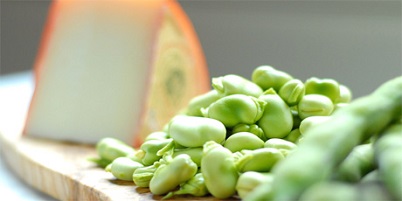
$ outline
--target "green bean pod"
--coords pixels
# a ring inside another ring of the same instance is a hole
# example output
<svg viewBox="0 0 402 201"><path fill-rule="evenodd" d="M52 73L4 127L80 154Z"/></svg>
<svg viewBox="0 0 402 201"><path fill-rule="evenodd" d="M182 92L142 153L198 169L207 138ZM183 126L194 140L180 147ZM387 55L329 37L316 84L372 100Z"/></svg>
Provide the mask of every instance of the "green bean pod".
<svg viewBox="0 0 402 201"><path fill-rule="evenodd" d="M165 196L164 195L163 199L168 199L174 196L175 195L190 195L198 197L204 196L208 194L209 193L207 187L206 187L204 178L202 174L203 173L197 173L196 175L189 180L184 183L180 185L180 189L176 191L170 192Z"/></svg>
<svg viewBox="0 0 402 201"><path fill-rule="evenodd" d="M235 164L238 171L241 172L253 171L262 172L268 172L280 161L285 158L285 157L282 152L278 149L274 148L259 148L261 149L251 150L243 150L239 152L243 155L241 155L236 159Z"/></svg>
<svg viewBox="0 0 402 201"><path fill-rule="evenodd" d="M285 83L280 89L278 95L290 106L292 106L297 105L302 98L305 94L305 88L304 84L301 80L297 79L292 79Z"/></svg>
<svg viewBox="0 0 402 201"><path fill-rule="evenodd" d="M362 143L372 136L384 129L393 120L401 117L402 101L402 77L398 77L384 83L371 94L355 100L345 107L332 114L329 120L308 130L303 139L298 145L297 150L272 169L275 175L272 187L273 195L273 199L278 200L296 200L307 189L316 183L330 178L332 170L347 157L354 147Z"/></svg>
<svg viewBox="0 0 402 201"><path fill-rule="evenodd" d="M253 124L261 118L266 103L265 102L254 97L241 94L236 94L232 95L226 96L213 103L207 108L203 110L204 116L210 118L215 119L223 123L227 127L233 127L238 124L244 123L245 124Z"/></svg>
<svg viewBox="0 0 402 201"><path fill-rule="evenodd" d="M258 98L265 103L265 109L264 107L262 116L257 124L261 127L265 134L267 139L272 138L282 138L289 134L292 129L293 125L293 120L292 113L289 107L282 99L273 89L268 89L270 90L265 91L263 95Z"/></svg>
<svg viewBox="0 0 402 201"><path fill-rule="evenodd" d="M212 78L212 86L217 92L223 96L226 96L234 94L242 94L251 96L256 97L260 96L263 92L263 91L258 85L247 79L241 76L232 74L227 74L229 75L222 76L220 77Z"/></svg>
<svg viewBox="0 0 402 201"><path fill-rule="evenodd" d="M177 143L186 147L202 147L205 142L210 141L214 141L218 143L222 143L226 137L226 129L224 124L217 120L210 118L190 116L175 116L169 124L168 134Z"/></svg>
<svg viewBox="0 0 402 201"><path fill-rule="evenodd" d="M336 80L327 78L322 79L314 77L311 77L305 81L305 90L306 95L309 94L318 94L323 95L327 97L334 103L336 103L340 98L340 88L339 84Z"/></svg>
<svg viewBox="0 0 402 201"><path fill-rule="evenodd" d="M248 171L241 174L240 175L238 181L236 185L236 190L240 198L244 199L249 193L253 191L256 187L265 182L268 182L273 180L273 175L270 173L264 173L252 171Z"/></svg>
<svg viewBox="0 0 402 201"><path fill-rule="evenodd" d="M374 161L374 153L373 149L372 144L363 144L355 147L352 151L347 157L339 166L339 167L335 169L335 172L333 177L334 179L349 182L358 182L367 174L372 171L376 168Z"/></svg>
<svg viewBox="0 0 402 201"><path fill-rule="evenodd" d="M267 139L262 129L256 124L246 124L240 123L242 124L238 124L232 128L232 132L233 134L241 132L248 132L253 134L260 138L261 140L266 141Z"/></svg>
<svg viewBox="0 0 402 201"><path fill-rule="evenodd" d="M303 96L298 105L298 113L301 119L304 119L311 116L330 116L334 109L334 105L331 100L327 97L323 95L315 94L309 94L304 96Z"/></svg>
<svg viewBox="0 0 402 201"><path fill-rule="evenodd" d="M187 107L186 115L193 116L202 116L201 108L205 108L217 100L222 97L222 94L218 93L218 91L214 89L213 89L208 92L197 96L191 99Z"/></svg>
<svg viewBox="0 0 402 201"><path fill-rule="evenodd" d="M113 161L110 165L110 170L108 167L106 171L111 172L116 178L120 180L131 181L133 180L132 176L134 172L137 168L143 167L144 165L138 162L134 161L129 158L125 157L120 157L113 160Z"/></svg>
<svg viewBox="0 0 402 201"><path fill-rule="evenodd" d="M149 186L151 193L158 195L166 194L185 182L192 178L197 172L198 167L191 159L187 154L180 154L169 161L165 164L160 165L155 172L154 175L150 181Z"/></svg>
<svg viewBox="0 0 402 201"><path fill-rule="evenodd" d="M378 140L374 142L374 148L375 160L378 167L379 175L383 178L384 184L396 200L402 200L402 162L401 158L402 148L402 124L401 123L397 124L393 124L386 129L381 135Z"/></svg>
<svg viewBox="0 0 402 201"><path fill-rule="evenodd" d="M251 150L258 149L264 147L264 141L262 140L257 136L251 133L247 132L241 132L233 134L232 135L228 137L223 145L225 147L231 151L232 152L236 152L244 149Z"/></svg>
<svg viewBox="0 0 402 201"><path fill-rule="evenodd" d="M235 167L234 159L233 155L230 150L217 143L213 141L205 143L204 150L203 158L201 162L201 172L204 178L206 186L209 192L215 197L219 199L223 199L228 198L236 194L236 185L239 175Z"/></svg>
<svg viewBox="0 0 402 201"><path fill-rule="evenodd" d="M252 81L258 85L264 90L266 90L270 88L273 88L277 93L283 85L288 81L293 79L293 77L287 73L283 71L278 70L271 66L263 65L265 66L260 66L254 69L253 73L252 74Z"/></svg>

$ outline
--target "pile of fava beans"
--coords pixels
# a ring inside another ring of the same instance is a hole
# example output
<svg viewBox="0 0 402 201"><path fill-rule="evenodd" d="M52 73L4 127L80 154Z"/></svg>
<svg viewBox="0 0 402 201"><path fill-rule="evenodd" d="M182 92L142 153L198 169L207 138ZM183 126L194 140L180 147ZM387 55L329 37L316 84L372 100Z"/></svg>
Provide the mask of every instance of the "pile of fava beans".
<svg viewBox="0 0 402 201"><path fill-rule="evenodd" d="M136 186L149 188L151 193L167 199L185 195L192 197L212 196L218 199L266 200L301 200L305 201L326 200L382 200L402 200L402 116L402 76L386 81L369 95L352 100L352 94L349 88L333 79L312 77L304 81L295 78L287 73L270 66L260 66L254 69L250 79L233 74L212 78L212 90L193 98L185 109L171 119L161 131L150 133L138 150L113 137L101 139L96 146L98 157L91 160L112 174L116 179L134 182Z"/></svg>

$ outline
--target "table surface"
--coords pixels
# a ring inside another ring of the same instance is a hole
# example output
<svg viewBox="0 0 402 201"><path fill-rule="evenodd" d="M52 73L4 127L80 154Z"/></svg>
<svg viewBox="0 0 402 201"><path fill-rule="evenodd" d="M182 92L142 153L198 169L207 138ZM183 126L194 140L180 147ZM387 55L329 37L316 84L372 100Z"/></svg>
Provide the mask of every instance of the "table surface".
<svg viewBox="0 0 402 201"><path fill-rule="evenodd" d="M31 71L26 71L22 72L0 76L0 122L0 126L5 126L7 125L1 125L2 118L14 118L12 117L5 117L1 114L7 114L8 108L7 106L16 102L23 103L26 107L20 109L27 109L29 102L33 89L33 77ZM34 201L41 200L51 201L55 199L33 188L20 179L10 168L1 156L0 158L0 188L2 193L2 197L5 197L9 200L30 200ZM26 98L16 98L22 94L26 94ZM7 154L6 152L1 154Z"/></svg>

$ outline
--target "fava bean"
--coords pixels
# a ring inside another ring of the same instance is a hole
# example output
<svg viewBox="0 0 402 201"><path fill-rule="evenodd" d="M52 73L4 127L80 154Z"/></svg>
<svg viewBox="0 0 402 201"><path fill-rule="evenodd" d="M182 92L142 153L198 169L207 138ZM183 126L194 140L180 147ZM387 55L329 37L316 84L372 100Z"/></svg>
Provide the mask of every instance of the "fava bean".
<svg viewBox="0 0 402 201"><path fill-rule="evenodd" d="M126 144L120 140L113 138L102 138L96 145L96 149L98 154L100 158L111 162L115 159L119 157L126 156L135 153L135 149L132 147Z"/></svg>
<svg viewBox="0 0 402 201"><path fill-rule="evenodd" d="M240 175L238 181L236 185L236 190L240 198L244 199L249 193L253 191L256 187L265 182L272 182L273 178L272 174L270 173L264 173L252 171L248 171L241 174Z"/></svg>
<svg viewBox="0 0 402 201"><path fill-rule="evenodd" d="M181 154L168 161L164 164L160 165L155 172L154 175L150 181L149 186L151 193L158 195L166 194L193 177L197 172L198 167L191 159L187 154Z"/></svg>
<svg viewBox="0 0 402 201"><path fill-rule="evenodd" d="M206 186L208 190L213 196L217 198L222 199L228 198L236 194L236 185L239 175L235 167L233 153L232 155L231 151L219 144L213 141L209 141L204 144L204 149L203 158L201 162L201 172L204 178Z"/></svg>
<svg viewBox="0 0 402 201"><path fill-rule="evenodd" d="M271 138L264 143L264 147L267 148L274 148L279 150L285 157L292 151L296 148L297 148L297 145L292 142L283 139L277 138Z"/></svg>
<svg viewBox="0 0 402 201"><path fill-rule="evenodd" d="M305 94L305 88L304 84L301 80L297 79L292 79L285 83L280 89L278 94L289 106L293 106L298 104L298 103Z"/></svg>
<svg viewBox="0 0 402 201"><path fill-rule="evenodd" d="M292 142L296 144L300 143L299 142L302 138L302 136L300 131L297 127L296 129L293 129L284 139L288 141Z"/></svg>
<svg viewBox="0 0 402 201"><path fill-rule="evenodd" d="M256 97L260 96L263 92L263 91L258 85L247 79L241 76L232 74L229 74L224 76L213 78L212 79L212 87L220 94L224 96L226 96L234 94L242 94L251 96Z"/></svg>
<svg viewBox="0 0 402 201"><path fill-rule="evenodd" d="M113 161L110 166L110 170L108 167L107 170L107 171L111 172L116 178L120 180L131 181L133 180L132 176L134 172L137 168L143 167L143 165L141 163L134 161L129 158L125 157L120 157L113 160Z"/></svg>
<svg viewBox="0 0 402 201"><path fill-rule="evenodd" d="M256 124L246 124L240 123L242 124L238 124L232 128L232 132L233 134L241 132L248 132L253 134L260 138L261 140L266 141L267 139L262 129Z"/></svg>
<svg viewBox="0 0 402 201"><path fill-rule="evenodd" d="M336 103L349 103L352 99L352 94L351 90L346 86L341 84L339 86L340 94L339 98L336 101Z"/></svg>
<svg viewBox="0 0 402 201"><path fill-rule="evenodd" d="M195 147L193 148L189 148L175 149L173 155L173 157L175 157L181 154L186 154L190 156L193 162L197 164L197 166L199 166L201 165L201 161L203 152L203 147Z"/></svg>
<svg viewBox="0 0 402 201"><path fill-rule="evenodd" d="M168 193L167 195L163 197L163 199L167 199L172 197L175 195L184 195L186 194L198 197L207 195L208 193L208 191L206 187L204 178L202 174L203 173L197 173L196 175L189 180L184 183L180 185L180 189L176 191Z"/></svg>
<svg viewBox="0 0 402 201"><path fill-rule="evenodd" d="M298 105L298 113L301 119L304 119L311 116L329 116L333 112L334 106L334 105L331 100L327 97L322 95L316 94L309 94L304 96L303 96Z"/></svg>
<svg viewBox="0 0 402 201"><path fill-rule="evenodd" d="M224 124L217 120L210 118L190 116L175 116L169 124L169 129L168 133L171 138L179 144L188 147L202 147L206 141L214 141L218 143L223 143L226 137L226 129Z"/></svg>
<svg viewBox="0 0 402 201"><path fill-rule="evenodd" d="M232 134L232 135L228 137L224 144L224 146L232 152L240 151L244 149L251 150L262 148L264 145L264 141L262 140L257 136L251 133L247 132L240 132L238 133Z"/></svg>
<svg viewBox="0 0 402 201"><path fill-rule="evenodd" d="M309 116L302 120L301 125L300 123L299 130L301 134L303 134L307 132L309 128L311 128L326 121L330 119L330 116Z"/></svg>
<svg viewBox="0 0 402 201"><path fill-rule="evenodd" d="M218 93L218 91L214 89L213 89L208 92L197 96L190 100L190 101L187 108L186 114L190 116L202 116L201 108L205 108L223 96L222 94Z"/></svg>
<svg viewBox="0 0 402 201"><path fill-rule="evenodd" d="M241 155L239 156L235 162L236 167L239 172L255 171L260 172L268 172L275 166L277 162L281 161L285 157L280 150L279 150L275 148L259 148L261 149L251 150L244 150L240 151Z"/></svg>
<svg viewBox="0 0 402 201"><path fill-rule="evenodd" d="M265 134L267 139L272 138L282 138L289 134L292 129L293 125L293 119L291 111L289 107L280 97L273 89L268 89L270 90L265 91L263 95L259 97L259 100L266 102L263 112L262 116L257 124L261 127Z"/></svg>
<svg viewBox="0 0 402 201"><path fill-rule="evenodd" d="M173 143L173 139L161 139L159 140L150 140L146 141L140 146L140 150L136 153L136 156L141 159L143 164L146 166L152 165L155 161L157 161L162 158L162 155L157 153L165 147L172 143Z"/></svg>
<svg viewBox="0 0 402 201"><path fill-rule="evenodd" d="M153 165L138 168L133 172L132 179L136 186L141 187L149 187L150 181L152 179L157 168L157 165L156 167L154 163Z"/></svg>
<svg viewBox="0 0 402 201"><path fill-rule="evenodd" d="M266 104L265 102L254 97L241 94L235 94L233 95L226 96L213 103L207 108L203 110L204 116L210 118L215 119L223 123L227 127L233 127L238 124L253 124L260 119L263 113Z"/></svg>
<svg viewBox="0 0 402 201"><path fill-rule="evenodd" d="M306 95L309 94L318 94L323 95L327 97L334 103L338 100L340 99L340 90L339 83L333 79L325 79L327 78L322 79L314 77L311 77L305 81L305 85Z"/></svg>
<svg viewBox="0 0 402 201"><path fill-rule="evenodd" d="M260 66L254 69L253 73L252 74L252 81L258 85L264 90L271 88L278 92L283 85L290 80L294 79L293 78L292 76L285 72L278 70L271 66L263 65L265 66Z"/></svg>

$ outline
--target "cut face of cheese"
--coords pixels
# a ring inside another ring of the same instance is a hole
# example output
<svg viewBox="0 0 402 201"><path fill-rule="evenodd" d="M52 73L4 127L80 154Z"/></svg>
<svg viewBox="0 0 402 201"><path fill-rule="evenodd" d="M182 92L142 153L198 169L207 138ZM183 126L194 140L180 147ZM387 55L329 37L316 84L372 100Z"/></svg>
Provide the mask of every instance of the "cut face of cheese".
<svg viewBox="0 0 402 201"><path fill-rule="evenodd" d="M140 1L136 0L96 1L63 0L53 2L34 69L36 82L35 89L27 117L24 131L26 135L86 143L95 143L104 137L115 137L135 146L139 146L144 138L151 132L160 130L179 110L184 108L192 97L210 90L208 73L201 47L189 20L179 5L175 1L164 0Z"/></svg>

